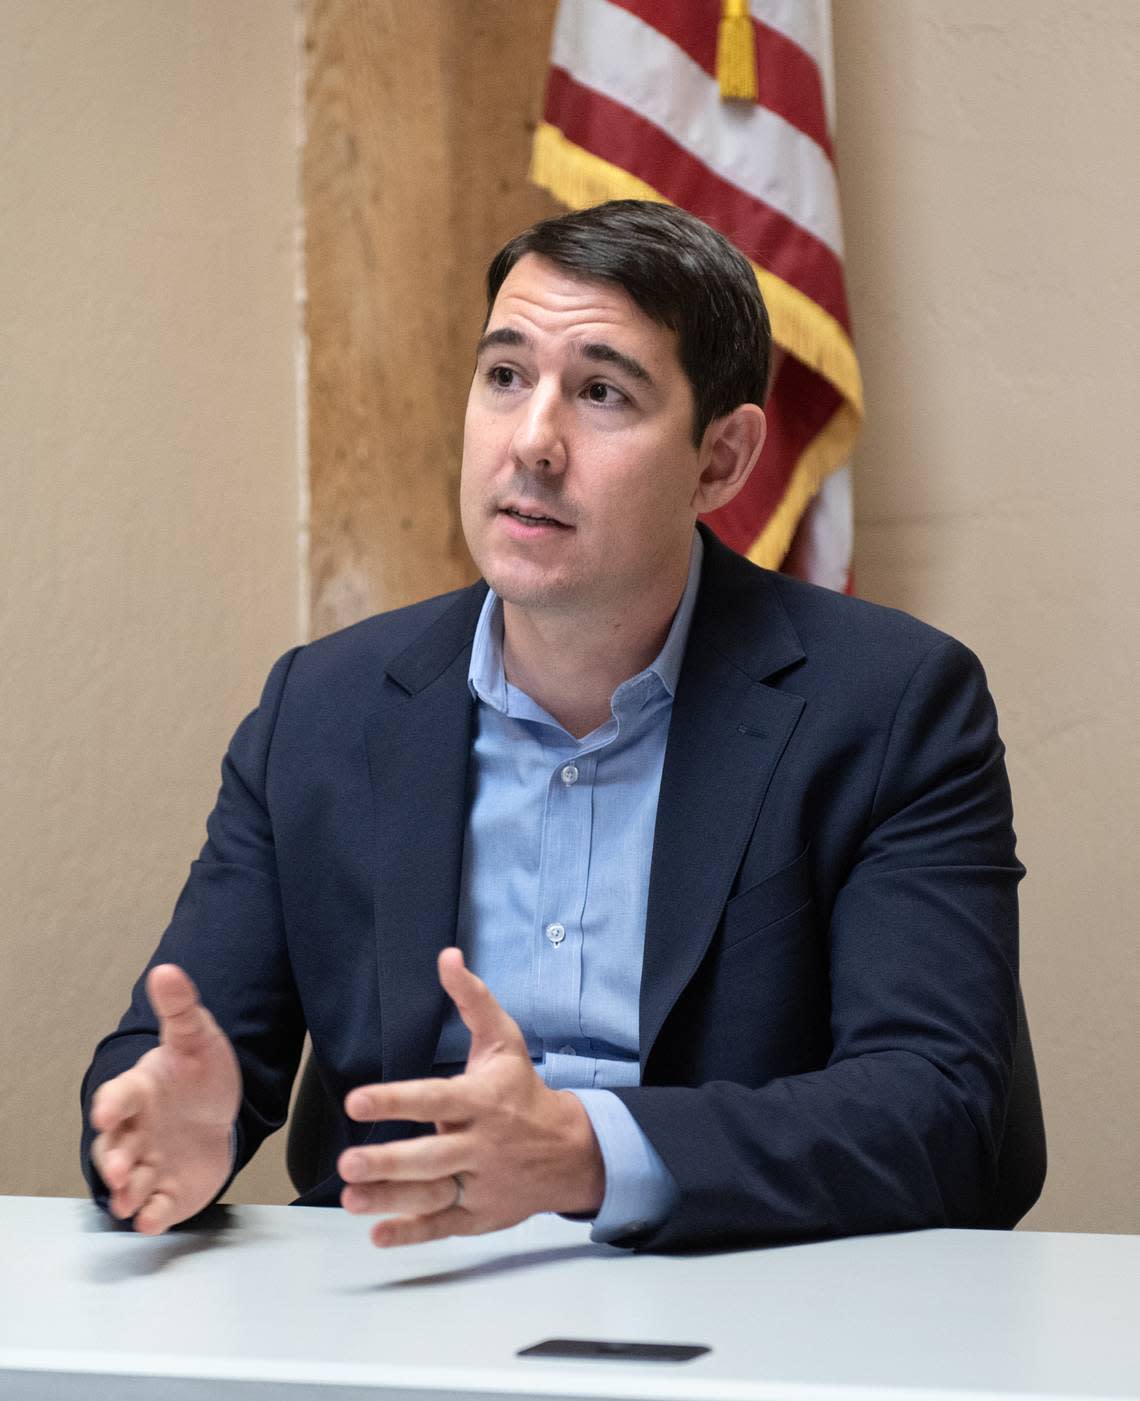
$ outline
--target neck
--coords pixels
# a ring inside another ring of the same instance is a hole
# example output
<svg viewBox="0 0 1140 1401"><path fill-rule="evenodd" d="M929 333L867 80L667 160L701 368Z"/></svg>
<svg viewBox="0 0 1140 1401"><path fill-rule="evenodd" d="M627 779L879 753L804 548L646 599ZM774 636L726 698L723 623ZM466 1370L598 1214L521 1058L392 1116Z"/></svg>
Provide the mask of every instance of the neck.
<svg viewBox="0 0 1140 1401"><path fill-rule="evenodd" d="M664 643L684 590L687 575L687 571L677 580L675 589L640 609L626 606L607 615L529 610L503 602L503 664L507 680L538 703L570 733L579 739L610 718L612 694L622 682L639 673L657 657Z"/></svg>

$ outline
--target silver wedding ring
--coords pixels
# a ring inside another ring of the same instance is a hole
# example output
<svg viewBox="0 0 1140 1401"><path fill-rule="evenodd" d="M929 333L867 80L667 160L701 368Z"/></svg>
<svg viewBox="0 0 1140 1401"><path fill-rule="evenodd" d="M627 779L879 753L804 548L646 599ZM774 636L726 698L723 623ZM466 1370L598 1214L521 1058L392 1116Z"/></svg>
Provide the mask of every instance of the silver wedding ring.
<svg viewBox="0 0 1140 1401"><path fill-rule="evenodd" d="M456 1195L451 1205L452 1209L463 1206L465 1188L464 1180L461 1174L455 1172L452 1176L456 1189Z"/></svg>

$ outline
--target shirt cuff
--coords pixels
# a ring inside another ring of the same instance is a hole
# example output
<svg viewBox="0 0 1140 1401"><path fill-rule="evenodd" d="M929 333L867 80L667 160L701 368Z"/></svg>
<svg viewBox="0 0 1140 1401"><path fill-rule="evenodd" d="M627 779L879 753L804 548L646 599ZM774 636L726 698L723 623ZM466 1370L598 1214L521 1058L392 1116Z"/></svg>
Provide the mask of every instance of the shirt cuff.
<svg viewBox="0 0 1140 1401"><path fill-rule="evenodd" d="M596 1242L605 1243L651 1230L663 1223L678 1201L680 1194L673 1177L625 1104L611 1091L600 1089L573 1089L588 1115L603 1157L606 1179L603 1203L594 1221L590 1239Z"/></svg>

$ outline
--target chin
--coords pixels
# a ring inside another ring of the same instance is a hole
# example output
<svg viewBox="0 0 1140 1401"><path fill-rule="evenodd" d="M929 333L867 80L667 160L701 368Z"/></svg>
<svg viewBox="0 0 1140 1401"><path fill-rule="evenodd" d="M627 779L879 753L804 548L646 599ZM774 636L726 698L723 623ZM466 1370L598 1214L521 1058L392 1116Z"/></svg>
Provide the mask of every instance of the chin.
<svg viewBox="0 0 1140 1401"><path fill-rule="evenodd" d="M522 609L563 608L572 605L578 592L572 581L552 577L529 568L512 568L509 564L496 567L493 563L481 572L490 586L505 603Z"/></svg>

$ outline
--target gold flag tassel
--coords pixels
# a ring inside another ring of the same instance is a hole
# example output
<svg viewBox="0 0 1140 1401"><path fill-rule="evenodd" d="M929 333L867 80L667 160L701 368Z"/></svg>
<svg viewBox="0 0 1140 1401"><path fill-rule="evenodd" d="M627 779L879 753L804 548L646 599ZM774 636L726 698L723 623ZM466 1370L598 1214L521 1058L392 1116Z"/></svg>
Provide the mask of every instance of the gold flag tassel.
<svg viewBox="0 0 1140 1401"><path fill-rule="evenodd" d="M722 99L756 101L758 96L754 31L747 0L724 0L722 17L719 23L717 41L716 74Z"/></svg>

